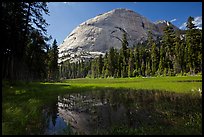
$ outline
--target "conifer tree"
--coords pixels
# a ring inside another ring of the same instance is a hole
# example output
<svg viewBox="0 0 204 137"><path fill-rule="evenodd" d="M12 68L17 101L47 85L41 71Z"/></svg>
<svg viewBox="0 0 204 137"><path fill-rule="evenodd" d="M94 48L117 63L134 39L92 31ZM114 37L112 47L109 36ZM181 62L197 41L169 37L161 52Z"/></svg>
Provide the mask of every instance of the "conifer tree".
<svg viewBox="0 0 204 137"><path fill-rule="evenodd" d="M99 55L98 64L98 71L100 78L102 76L103 62L102 54Z"/></svg>
<svg viewBox="0 0 204 137"><path fill-rule="evenodd" d="M171 69L173 69L173 61L175 58L174 50L175 50L174 44L175 34L174 30L172 26L173 25L170 25L165 27L164 31L163 40L162 38L163 43L162 43L164 47L163 47L166 54L165 57L166 66L165 67L170 70Z"/></svg>
<svg viewBox="0 0 204 137"><path fill-rule="evenodd" d="M159 73L161 76L164 72L163 73L165 66L165 54L164 47L165 46L161 45L160 50L160 55L159 68Z"/></svg>
<svg viewBox="0 0 204 137"><path fill-rule="evenodd" d="M128 58L128 52L127 54L128 45L126 33L123 33L122 44L122 52L121 53L123 61L122 64L123 65L122 70L122 77L127 77L127 72Z"/></svg>
<svg viewBox="0 0 204 137"><path fill-rule="evenodd" d="M156 44L154 41L152 44L151 54L151 58L152 66L151 64L152 75L155 75L155 73L157 70L157 63L158 65L157 61L158 63L157 58L157 53Z"/></svg>
<svg viewBox="0 0 204 137"><path fill-rule="evenodd" d="M196 27L193 22L194 20L194 18L190 16L188 19L187 24L186 42L188 56L188 60L187 64L190 70L191 75L196 73L196 69L200 67L197 66L200 66L199 54L203 54L200 51L200 45L202 40L200 31L197 29L196 28Z"/></svg>
<svg viewBox="0 0 204 137"><path fill-rule="evenodd" d="M136 47L135 50L134 54L135 52L135 65L134 76L139 76L140 72L140 64L139 51L138 47Z"/></svg>
<svg viewBox="0 0 204 137"><path fill-rule="evenodd" d="M128 63L128 77L132 77L133 76L134 64L134 57L133 52L134 51L130 50L130 55Z"/></svg>

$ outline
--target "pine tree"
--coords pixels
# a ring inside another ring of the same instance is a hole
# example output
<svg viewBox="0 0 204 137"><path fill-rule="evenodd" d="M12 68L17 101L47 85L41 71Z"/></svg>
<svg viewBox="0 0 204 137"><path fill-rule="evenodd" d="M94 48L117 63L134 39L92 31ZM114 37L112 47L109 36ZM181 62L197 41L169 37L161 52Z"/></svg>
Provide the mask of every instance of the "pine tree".
<svg viewBox="0 0 204 137"><path fill-rule="evenodd" d="M128 77L132 77L133 76L134 64L134 57L133 52L134 51L130 50L130 55L128 63Z"/></svg>
<svg viewBox="0 0 204 137"><path fill-rule="evenodd" d="M186 25L187 29L191 30L195 28L196 28L196 27L193 22L194 20L194 18L190 16L187 21L187 27Z"/></svg>
<svg viewBox="0 0 204 137"><path fill-rule="evenodd" d="M53 65L54 79L57 79L58 77L58 72L59 74L58 70L59 72L58 63L58 55L59 51L58 53L58 48L56 39L54 39L53 44Z"/></svg>
<svg viewBox="0 0 204 137"><path fill-rule="evenodd" d="M198 71L195 70L198 69L200 65L199 56L200 53L201 55L200 49L200 45L202 40L200 31L197 28L196 30L196 26L193 23L194 19L193 17L189 17L187 23L187 29L186 38L186 42L188 57L188 61L187 65L188 65L190 69L190 73L193 74L194 74Z"/></svg>
<svg viewBox="0 0 204 137"><path fill-rule="evenodd" d="M47 77L47 66L46 62L47 58L47 53L45 52L46 46L45 39L44 41L43 37L38 31L34 30L31 34L30 39L31 37L31 39L28 44L26 48L25 56L27 57L25 61L26 63L29 67L28 67L30 74L30 80L37 79L39 79L37 80L43 79Z"/></svg>
<svg viewBox="0 0 204 137"><path fill-rule="evenodd" d="M98 71L97 58L93 60L92 59L91 68L91 73L93 78L99 77L98 76Z"/></svg>
<svg viewBox="0 0 204 137"><path fill-rule="evenodd" d="M146 68L144 60L142 61L141 70L141 75L144 76L145 76L145 72Z"/></svg>
<svg viewBox="0 0 204 137"><path fill-rule="evenodd" d="M163 73L165 66L165 54L164 47L165 46L161 45L160 50L160 55L159 68L159 73L161 76L164 72Z"/></svg>
<svg viewBox="0 0 204 137"><path fill-rule="evenodd" d="M145 69L146 67L145 72L145 76L150 76L151 74L151 67L150 63L151 65L150 60L147 60L146 65Z"/></svg>
<svg viewBox="0 0 204 137"><path fill-rule="evenodd" d="M106 51L104 58L104 62L103 71L102 69L103 76L104 78L108 77L108 53Z"/></svg>
<svg viewBox="0 0 204 137"><path fill-rule="evenodd" d="M123 62L122 63L123 66L122 71L122 77L127 77L127 71L128 59L128 55L127 51L128 47L127 37L125 33L123 33L122 43L122 47L121 51L123 51L121 53Z"/></svg>
<svg viewBox="0 0 204 137"><path fill-rule="evenodd" d="M139 61L141 65L140 68L140 75L145 76L145 71L146 67L145 69L146 61L146 54L144 48L145 47L140 47L139 53L139 57L140 61Z"/></svg>
<svg viewBox="0 0 204 137"><path fill-rule="evenodd" d="M181 73L183 75L186 69L186 62L185 53L185 49L186 45L185 45L184 41L181 41L180 50L180 58L178 59L180 59Z"/></svg>
<svg viewBox="0 0 204 137"><path fill-rule="evenodd" d="M52 46L48 53L49 54L48 69L49 67L48 78L52 80L56 80L58 77L59 72L58 63L58 48L56 39L54 39Z"/></svg>
<svg viewBox="0 0 204 137"><path fill-rule="evenodd" d="M3 55L2 60L3 61L2 70L3 78L14 80L31 80L34 78L38 79L42 79L46 76L46 72L45 68L47 68L45 63L44 60L46 60L46 54L45 49L41 49L41 51L37 50L37 48L32 52L37 51L36 55L39 54L43 58L39 60L37 57L36 58L30 57L28 53L31 47L35 45L40 47L46 46L44 42L47 40L46 36L40 31L46 32L46 27L47 25L45 20L43 17L43 13L48 15L49 13L46 2L2 2L2 34L4 34L2 37L2 42L4 43L2 46L2 51ZM33 39L38 39L42 45L38 45L32 42ZM31 58L33 63L34 61L37 65L30 66L30 62L26 59ZM46 66L38 66L40 65L44 65ZM34 66L37 69L33 69ZM35 32L38 31L38 34ZM36 38L33 37L36 36Z"/></svg>
<svg viewBox="0 0 204 137"><path fill-rule="evenodd" d="M118 66L117 77L122 77L121 73L122 71L123 64L122 61L123 61L122 56L121 54L118 54L117 63ZM120 49L120 51L121 51L121 50Z"/></svg>
<svg viewBox="0 0 204 137"><path fill-rule="evenodd" d="M140 64L139 51L138 47L136 47L135 50L134 55L135 53L135 65L134 76L139 76L140 74Z"/></svg>
<svg viewBox="0 0 204 137"><path fill-rule="evenodd" d="M103 62L102 54L99 55L98 64L98 68L99 76L101 77L102 76Z"/></svg>
<svg viewBox="0 0 204 137"><path fill-rule="evenodd" d="M175 44L174 42L175 46L175 59L173 63L174 73L176 74L181 72L182 68L182 59L183 55L182 50L184 49L181 49L183 44L181 44L181 42L178 36L176 37L175 38Z"/></svg>
<svg viewBox="0 0 204 137"><path fill-rule="evenodd" d="M175 58L174 49L175 51L174 41L175 37L175 33L173 28L172 25L168 25L170 26L166 26L164 30L164 36L163 34L162 45L165 47L163 47L166 54L165 57L166 66L164 66L168 69L167 70L173 69L173 62Z"/></svg>
<svg viewBox="0 0 204 137"><path fill-rule="evenodd" d="M157 61L158 63L157 58L157 54L156 43L153 42L152 45L151 53L151 57L152 65L151 64L152 75L155 75L155 73L157 70L157 63L158 65Z"/></svg>
<svg viewBox="0 0 204 137"><path fill-rule="evenodd" d="M115 60L116 62L115 57L115 51L113 47L111 47L109 51L108 58L108 76L109 76L113 77L114 75L115 69L115 64L116 66L115 62L116 64Z"/></svg>

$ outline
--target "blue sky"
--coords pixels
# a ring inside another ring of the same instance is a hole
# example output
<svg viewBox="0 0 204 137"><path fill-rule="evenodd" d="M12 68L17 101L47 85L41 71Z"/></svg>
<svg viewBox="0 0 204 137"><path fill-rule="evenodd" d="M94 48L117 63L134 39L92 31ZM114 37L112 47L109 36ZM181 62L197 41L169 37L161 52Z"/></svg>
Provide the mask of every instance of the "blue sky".
<svg viewBox="0 0 204 137"><path fill-rule="evenodd" d="M186 21L189 16L198 17L202 16L202 2L49 2L48 7L50 12L50 16L44 16L46 20L50 25L47 27L48 35L52 35L52 37L56 39L59 46L62 42L69 34L76 27L83 22L89 19L94 17L99 14L104 13L116 8L126 8L134 11L142 15L150 20L150 21L155 22L159 20L164 20L171 21L175 26L180 27Z"/></svg>

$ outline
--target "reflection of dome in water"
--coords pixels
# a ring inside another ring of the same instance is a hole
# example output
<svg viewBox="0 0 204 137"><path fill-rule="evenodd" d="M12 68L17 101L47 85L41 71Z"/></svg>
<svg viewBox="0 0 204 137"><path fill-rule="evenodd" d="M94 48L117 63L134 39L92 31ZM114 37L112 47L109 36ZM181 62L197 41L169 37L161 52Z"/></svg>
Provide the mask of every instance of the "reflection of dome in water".
<svg viewBox="0 0 204 137"><path fill-rule="evenodd" d="M126 113L125 107L122 105L115 109L113 109L113 105L109 104L106 98L103 98L103 99L90 96L80 95L81 94L77 94L75 95L69 95L65 97L58 97L58 108L59 116L63 118L65 122L70 124L68 125L71 125L73 131L84 134L90 134L94 132L94 130L99 130L102 128L108 128L112 124L117 122L126 120L125 115L125 111Z"/></svg>
<svg viewBox="0 0 204 137"><path fill-rule="evenodd" d="M132 135L134 129L138 129L145 128L146 125L155 126L160 125L165 128L167 124L173 127L175 124L174 120L167 121L168 116L164 112L169 111L173 111L172 119L177 118L178 114L182 113L180 109L178 109L178 104L182 104L179 107L185 107L186 103L191 107L194 108L196 104L192 104L191 102L186 102L186 99L189 100L189 96L192 97L191 95L160 91L155 91L140 90L136 91L128 90L111 89L109 90L103 90L78 93L79 94L68 94L63 96L59 96L54 105L47 110L45 117L49 119L48 121L48 131L51 131L51 134L60 134L56 128L59 124L59 120L63 121L67 126L68 132L62 134L106 134L113 133L116 129L126 129L125 133L131 133ZM203 108L200 105L203 99L199 96L198 100L193 103L197 103L199 113L201 112L199 108ZM145 133L150 134L153 132L149 131L144 131ZM156 130L156 133L159 133L161 129L160 128ZM165 106L168 102L169 109ZM202 88L198 91L202 92ZM183 114L187 113L184 110ZM123 131L119 133L124 133L124 130ZM46 132L45 134L50 134ZM50 122L51 126L49 126Z"/></svg>
<svg viewBox="0 0 204 137"><path fill-rule="evenodd" d="M65 97L60 98L59 96L58 99L58 106L59 116L63 118L66 122L70 124L73 129L74 130L80 133L86 134L90 134L90 130L91 132L93 129L94 121L94 117L92 113L96 112L95 111L93 107L103 105L101 101L99 100L94 99L89 96L82 95L78 94L74 95L69 95Z"/></svg>

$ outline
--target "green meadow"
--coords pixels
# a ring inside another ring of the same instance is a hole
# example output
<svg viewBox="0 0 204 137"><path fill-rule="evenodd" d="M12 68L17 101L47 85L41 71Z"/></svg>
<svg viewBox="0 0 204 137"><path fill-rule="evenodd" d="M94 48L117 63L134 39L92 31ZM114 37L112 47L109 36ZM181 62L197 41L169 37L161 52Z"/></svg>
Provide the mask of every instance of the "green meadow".
<svg viewBox="0 0 204 137"><path fill-rule="evenodd" d="M95 88L102 87L121 88L136 89L140 89L159 90L170 91L174 92L187 93L193 93L190 91L198 91L200 88L202 91L202 77L200 76L187 76L189 77L184 76L182 77L152 77L146 78L148 77L130 78L119 78L95 79L88 78L84 79L75 79L64 81L67 83L68 83L73 86L82 87L91 87Z"/></svg>
<svg viewBox="0 0 204 137"><path fill-rule="evenodd" d="M161 98L167 98L163 102L158 101L155 106L155 110L151 110L151 112L160 112L161 118L155 115L156 123L154 125L148 125L144 120L142 126L135 128L131 128L124 126L117 126L110 128L110 130L101 132L96 134L185 134L189 135L194 134L202 135L202 76L186 76L184 77L159 77L141 78L143 77L135 78L122 78L92 79L87 78L81 79L72 79L54 83L48 82L17 82L11 85L8 81L2 81L2 135L13 134L17 135L22 134L43 134L47 126L46 117L42 113L45 108L54 106L58 95L64 95L68 93L96 91L94 90L101 90L105 91L110 89L116 92L122 90L132 90L136 92L140 90L140 92L145 91L144 93L139 95L147 98L151 97L151 91L157 91L161 92ZM178 99L172 99L171 95L179 95ZM170 123L168 129L163 128Z"/></svg>

